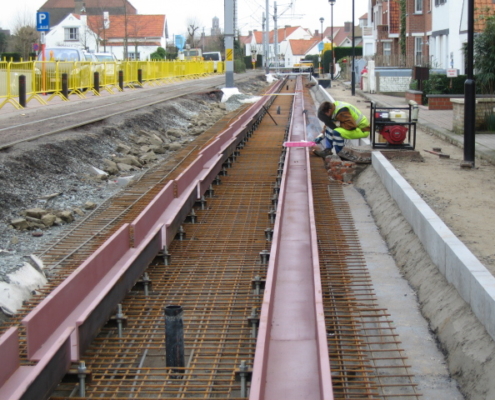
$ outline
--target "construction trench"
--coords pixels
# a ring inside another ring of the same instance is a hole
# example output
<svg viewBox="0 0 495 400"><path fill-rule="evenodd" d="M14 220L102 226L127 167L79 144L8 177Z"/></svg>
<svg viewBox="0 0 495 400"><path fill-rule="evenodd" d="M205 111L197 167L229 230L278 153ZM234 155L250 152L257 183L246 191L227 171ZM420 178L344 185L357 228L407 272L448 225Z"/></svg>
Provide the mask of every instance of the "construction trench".
<svg viewBox="0 0 495 400"><path fill-rule="evenodd" d="M89 373L84 398L241 398L240 366L243 360L249 368L253 365L256 324L263 292L257 289L266 275L266 260L263 256L270 248L270 231L273 226L272 210L276 201L278 170L292 96L277 96L265 117L238 154L234 155L208 192L206 200L198 203L168 250L170 257L157 257L147 271L147 277L130 293L122 304L124 326L120 337L114 319L104 328L82 357ZM441 390L434 395L415 386L427 386L428 377L418 377L400 342L393 320L375 296L365 259L348 202L348 189L335 182L329 182L322 170L322 160L315 157L311 161L327 332L335 398L421 398L462 398L448 377L442 377ZM116 224L134 219L167 180L179 175L207 141L227 126L233 116L229 115L154 173L148 174L105 208L94 214L71 235L43 254L46 263L56 269L58 278L52 280L46 294L74 270L81 261L95 250L97 244L83 239L95 234L103 240L115 230ZM183 306L186 367L178 372L165 368L164 331L164 307L167 303ZM82 393L78 383L62 382L51 399L76 398ZM378 191L359 179L356 185L366 192ZM33 299L19 319L40 300ZM293 90L292 81L281 92ZM305 88L305 99L310 103L312 98ZM73 252L70 257L60 246Z"/></svg>
<svg viewBox="0 0 495 400"><path fill-rule="evenodd" d="M254 317L259 313L263 291L255 288L256 282L266 276L266 260L261 255L271 247L266 237L273 225L269 215L276 197L276 181L283 140L288 126L292 96L277 96L269 110L272 119L266 116L230 166L211 189L208 198L198 206L168 250L171 264L167 265L159 258L148 268L149 292L133 290L121 306L126 322L120 338L116 326L106 326L83 356L87 368L92 374L85 391L86 398L198 398L219 397L240 398L239 369L243 361L252 366L256 342ZM335 398L419 398L396 334L385 310L377 307L364 261L359 252L359 242L339 184L328 185L326 175L316 173L313 188L320 240L325 305ZM179 376L165 367L163 307L167 304L181 305L183 309L186 366ZM51 399L78 395L78 385L63 383ZM314 158L311 165L317 172L321 167L321 159ZM168 179L181 172L178 168L168 175ZM327 227L337 224L341 227L327 232ZM119 200L123 207L129 203L125 197Z"/></svg>

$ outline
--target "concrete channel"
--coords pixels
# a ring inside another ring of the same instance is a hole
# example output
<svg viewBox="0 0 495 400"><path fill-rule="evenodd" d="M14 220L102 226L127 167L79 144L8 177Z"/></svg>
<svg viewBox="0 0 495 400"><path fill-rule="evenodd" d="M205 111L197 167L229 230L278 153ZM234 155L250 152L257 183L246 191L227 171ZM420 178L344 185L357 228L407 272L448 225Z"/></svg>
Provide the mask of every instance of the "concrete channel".
<svg viewBox="0 0 495 400"><path fill-rule="evenodd" d="M186 356L191 360L198 360L196 365L184 370L184 376L195 377L202 387L197 387L192 379L189 384L195 394L220 397L235 386L230 380L239 360L253 353L254 343L249 339L251 328L248 322L252 307L257 301L250 291L240 287L242 281L252 279L256 273L264 273L262 262L253 260L266 245L262 233L268 222L261 222L257 229L261 239L249 239L250 255L241 255L239 249L246 245L244 233L240 233L240 239L237 243L231 239L252 223L244 212L228 213L228 207L235 202L244 201L243 208L253 199L259 197L259 189L252 183L232 195L214 208L211 228L205 228L198 224L187 233L187 239L173 245L183 250L184 276L178 279L178 269L165 268L161 271L157 262L152 267L156 282L151 299L145 300L142 293L132 293L131 300L145 311L135 312L131 303L125 313L136 320L136 338L127 337L123 340L115 337L115 328L107 327L90 349L89 357L103 356L103 362L94 361L103 372L97 374L100 380L95 396L102 397L111 396L106 384L125 388L126 395L132 396L140 390L151 397L170 391L176 397L184 394L183 384L171 377L167 389L159 389L168 372L155 370L156 374L143 379L143 370L156 368L164 355L161 346L161 316L150 316L159 309L164 305L154 297L156 292L166 290L173 298L184 299L193 305L194 325L203 329L203 333L197 333ZM408 368L419 391L425 399L464 399L458 385L469 398L495 398L488 389L473 390L465 382L470 379L468 367L449 365L447 340L431 332L434 326L440 324L434 315L442 305L436 300L429 315L422 306L426 301L418 291L419 286L410 275L422 280L431 279L429 274L446 274L442 284L458 302L466 309L470 303L478 318L490 333L495 330L490 321L492 315L490 290L477 277L487 278L477 264L474 274L470 274L473 258L456 242L451 253L446 246L454 240L441 224L417 198L400 176L379 153L373 153L373 165L362 173L353 185L342 187L343 195L352 215L363 257L371 278L379 309L384 311L383 318L390 322L399 336L400 345L407 357ZM396 263L393 257L405 240L414 256L409 257L411 263L420 258L429 264L423 269L408 269ZM172 284L172 279L179 281L187 288L192 284L200 287L197 295L181 293ZM234 220L234 225L225 232L218 223L218 214ZM213 254L211 247L217 238L226 236L223 247L218 256ZM193 249L194 242L209 229L214 238ZM205 298L212 298L220 304L220 313L216 318L214 307L203 304ZM204 255L209 267L191 262L191 254ZM133 345L136 341L145 346L138 351L122 349L128 344ZM74 389L67 386L52 398L63 398ZM272 183L263 183L264 197L269 196L272 191ZM321 88L316 88L313 94L317 101L325 96ZM229 292L240 292L241 299L227 300ZM250 270L234 269L242 261L250 265ZM211 348L211 341L221 341L221 351ZM141 334L141 321L148 321L152 322ZM140 379L149 383L151 389L142 389ZM457 367L459 371L459 382L451 377ZM222 287L222 279L232 283L232 288ZM489 370L484 370L480 379L488 378ZM390 398L411 398L405 393ZM104 342L109 344L110 351L101 349ZM205 360L196 358L200 351L204 352ZM207 282L215 287L216 293L205 286ZM236 388L231 395L239 396ZM225 266L216 265L220 262L226 262ZM265 161L262 154L259 163ZM199 232L197 237L191 231ZM192 271L198 274L194 279ZM214 366L207 360L214 360Z"/></svg>

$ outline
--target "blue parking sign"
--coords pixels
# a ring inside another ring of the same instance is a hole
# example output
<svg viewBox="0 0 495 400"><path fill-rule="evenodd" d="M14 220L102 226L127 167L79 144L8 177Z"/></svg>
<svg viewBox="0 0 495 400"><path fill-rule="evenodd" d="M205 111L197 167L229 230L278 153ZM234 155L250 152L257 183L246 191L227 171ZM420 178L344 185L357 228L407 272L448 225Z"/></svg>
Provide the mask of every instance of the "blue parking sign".
<svg viewBox="0 0 495 400"><path fill-rule="evenodd" d="M37 23L37 31L49 31L50 29L50 23L49 12L37 12L37 19L36 17Z"/></svg>

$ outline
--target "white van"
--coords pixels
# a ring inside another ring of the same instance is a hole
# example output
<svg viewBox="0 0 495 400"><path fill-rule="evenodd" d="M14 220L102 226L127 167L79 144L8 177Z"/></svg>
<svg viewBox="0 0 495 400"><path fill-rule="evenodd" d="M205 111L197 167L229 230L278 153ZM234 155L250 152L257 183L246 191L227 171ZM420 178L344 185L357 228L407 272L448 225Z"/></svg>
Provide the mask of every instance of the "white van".
<svg viewBox="0 0 495 400"><path fill-rule="evenodd" d="M217 67L219 60L220 62L222 61L222 57L220 52L205 52L204 54L203 52L203 57L204 61L214 61L214 71L217 72Z"/></svg>

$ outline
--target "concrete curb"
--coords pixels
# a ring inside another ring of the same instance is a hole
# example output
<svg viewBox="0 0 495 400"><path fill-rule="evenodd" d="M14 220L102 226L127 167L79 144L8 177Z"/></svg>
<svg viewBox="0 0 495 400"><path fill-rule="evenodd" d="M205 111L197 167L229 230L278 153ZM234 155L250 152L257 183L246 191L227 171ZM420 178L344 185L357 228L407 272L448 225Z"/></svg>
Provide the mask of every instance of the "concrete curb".
<svg viewBox="0 0 495 400"><path fill-rule="evenodd" d="M396 202L403 215L411 226L434 263L450 284L454 286L460 295L470 306L472 310L491 336L495 341L495 278L464 244L454 234L440 218L427 204L382 154L378 151L372 151L372 165L389 193ZM457 135L428 123L420 122L417 127L427 132L438 136L462 148L464 144ZM488 149L476 149L477 156L495 163L495 151ZM373 99L360 91L356 92L368 100ZM327 93L324 88L318 85L318 91ZM389 105L381 103L384 107Z"/></svg>
<svg viewBox="0 0 495 400"><path fill-rule="evenodd" d="M469 304L472 310L487 330L491 337L495 340L495 278L485 267L454 234L382 154L375 151L372 155L372 165L389 193L393 197L404 216L411 226L434 263L450 284L454 286L463 299Z"/></svg>

